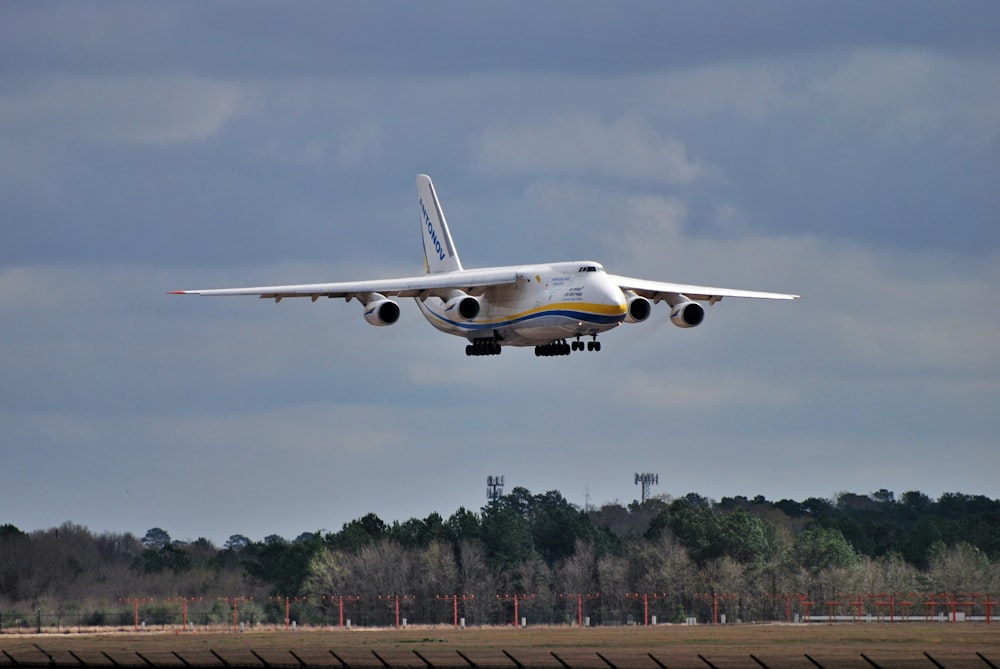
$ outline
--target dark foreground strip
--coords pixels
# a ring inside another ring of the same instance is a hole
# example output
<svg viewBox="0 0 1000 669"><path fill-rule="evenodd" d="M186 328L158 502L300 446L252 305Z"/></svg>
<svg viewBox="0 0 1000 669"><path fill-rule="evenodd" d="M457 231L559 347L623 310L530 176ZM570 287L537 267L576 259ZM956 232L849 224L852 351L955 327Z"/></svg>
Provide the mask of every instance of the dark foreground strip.
<svg viewBox="0 0 1000 669"><path fill-rule="evenodd" d="M820 663L809 655L805 653L805 657L815 666L819 669L826 669Z"/></svg>
<svg viewBox="0 0 1000 669"><path fill-rule="evenodd" d="M50 665L55 665L55 658L51 654L44 650L41 646L36 643L32 643L41 653L47 657Z"/></svg>
<svg viewBox="0 0 1000 669"><path fill-rule="evenodd" d="M470 667L477 669L477 665L470 659L459 650L456 650L457 654L466 662L468 663Z"/></svg>
<svg viewBox="0 0 1000 669"><path fill-rule="evenodd" d="M510 654L507 650L502 650L505 656L506 656L520 669L525 669L524 665Z"/></svg>
<svg viewBox="0 0 1000 669"><path fill-rule="evenodd" d="M864 659L871 665L877 669L883 669L877 663L868 657L863 653L860 654L863 659Z"/></svg>
<svg viewBox="0 0 1000 669"><path fill-rule="evenodd" d="M169 669L179 666L173 662L158 663L137 651L133 651L143 664L128 663L122 664L104 650L100 651L106 662L88 663L71 649L65 651L77 664L68 661L58 662L53 654L34 644L45 659L38 658L27 661L19 660L5 650L0 649L7 662L0 658L0 669L7 667L22 669L78 669L82 667L89 669L129 669L138 666ZM232 663L213 649L208 649L219 664L193 664L176 652L169 651L185 668L202 667L209 669L267 669L292 666L288 664L273 664L253 649L248 650L260 664L249 664L244 661ZM370 650L382 669L397 669L374 650ZM937 669L949 669L926 651L922 651L923 656ZM525 665L505 649L501 651L518 669L528 669ZM979 651L975 655L990 669L1000 669L997 665ZM481 668L460 650L456 650L457 655L472 669ZM436 669L436 665L418 651L412 650L428 669ZM570 664L554 652L549 653L563 669L574 669ZM329 650L330 655L337 661L342 669L349 669L350 665L333 650ZM309 665L290 648L289 653L298 663L300 669L308 669ZM883 669L881 665L862 652L859 656L875 669ZM596 651L596 656L612 669L619 669L616 665L601 653ZM804 657L817 669L826 669L820 662L806 653ZM764 669L770 669L768 665L751 653L748 658ZM646 653L659 669L668 669L666 665L652 654ZM696 657L711 669L719 669L707 658L699 653ZM355 665L360 669L373 669L378 666L370 662ZM337 665L322 664L312 665L318 669L328 669ZM449 668L456 665L446 662L443 666ZM487 667L500 666L488 662Z"/></svg>
<svg viewBox="0 0 1000 669"><path fill-rule="evenodd" d="M596 652L597 656L608 665L613 669L617 669L616 665L615 665L609 660L601 654L602 653Z"/></svg>
<svg viewBox="0 0 1000 669"><path fill-rule="evenodd" d="M650 653L647 653L648 657L654 661L660 669L668 669L666 665L664 664Z"/></svg>
<svg viewBox="0 0 1000 669"><path fill-rule="evenodd" d="M935 659L928 653L925 650L924 653L925 657L929 660L939 669L945 669L947 668Z"/></svg>

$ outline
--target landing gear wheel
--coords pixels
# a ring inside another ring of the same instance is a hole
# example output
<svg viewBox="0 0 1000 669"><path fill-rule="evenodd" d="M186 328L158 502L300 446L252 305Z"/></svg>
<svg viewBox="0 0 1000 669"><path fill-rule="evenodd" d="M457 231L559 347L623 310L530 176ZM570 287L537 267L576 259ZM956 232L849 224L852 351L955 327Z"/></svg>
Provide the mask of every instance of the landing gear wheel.
<svg viewBox="0 0 1000 669"><path fill-rule="evenodd" d="M480 338L482 339L476 339L466 346L466 356L477 356L500 355L502 351L502 347L500 343L493 339Z"/></svg>

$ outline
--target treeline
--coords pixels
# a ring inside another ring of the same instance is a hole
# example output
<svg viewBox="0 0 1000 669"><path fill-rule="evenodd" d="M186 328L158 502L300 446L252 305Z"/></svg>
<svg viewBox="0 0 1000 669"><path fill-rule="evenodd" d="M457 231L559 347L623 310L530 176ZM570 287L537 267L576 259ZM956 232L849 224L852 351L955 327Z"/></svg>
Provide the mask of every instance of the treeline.
<svg viewBox="0 0 1000 669"><path fill-rule="evenodd" d="M461 508L446 519L438 514L388 524L373 513L345 524L338 533L306 533L290 541L275 534L257 542L235 534L220 548L208 540L176 541L162 528L153 528L141 539L131 534L96 534L74 524L28 534L12 525L0 525L0 612L40 610L87 614L107 622L108 612L141 598L147 616L163 619L176 615L181 597L199 602L205 622L227 620L227 598L239 598L250 620L277 622L285 618L287 596L300 622L337 622L340 595L348 596L349 616L358 624L388 624L396 594L412 622L450 622L454 595L460 595L461 614L471 625L511 621L514 595L527 595L521 614L546 623L575 621L579 595L601 595L587 601L587 615L597 623L621 623L643 611L636 595L651 594L661 621L709 616L714 598L731 620L785 619L788 594L798 603L840 601L876 593L1000 593L1000 500L949 492L935 500L915 490L897 497L885 489L866 495L843 493L834 499L780 500L734 497L716 502L696 494L580 510L555 490L538 495L518 487L476 512Z"/></svg>

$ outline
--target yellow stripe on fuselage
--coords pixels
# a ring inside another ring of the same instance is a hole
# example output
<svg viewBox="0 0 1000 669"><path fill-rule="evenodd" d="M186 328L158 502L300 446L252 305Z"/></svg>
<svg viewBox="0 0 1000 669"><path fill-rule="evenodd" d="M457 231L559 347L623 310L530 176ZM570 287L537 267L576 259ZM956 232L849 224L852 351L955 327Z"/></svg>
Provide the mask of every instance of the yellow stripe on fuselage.
<svg viewBox="0 0 1000 669"><path fill-rule="evenodd" d="M555 312L562 311L577 311L587 314L615 317L626 315L627 306L625 302L616 305L576 302L560 302L540 306L524 311L489 319L477 319L475 324L480 325L521 320L527 317L551 311Z"/></svg>

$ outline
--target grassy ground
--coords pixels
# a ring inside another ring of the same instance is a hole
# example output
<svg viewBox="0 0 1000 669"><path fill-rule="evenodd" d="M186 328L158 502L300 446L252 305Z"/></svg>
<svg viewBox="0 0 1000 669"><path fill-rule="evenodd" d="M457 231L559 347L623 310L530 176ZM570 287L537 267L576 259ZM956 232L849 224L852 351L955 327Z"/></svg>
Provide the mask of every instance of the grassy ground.
<svg viewBox="0 0 1000 669"><path fill-rule="evenodd" d="M256 667L267 665L342 667L337 657L351 667L383 667L382 659L391 667L470 667L516 667L514 659L526 667L564 668L560 660L572 668L636 667L658 669L657 661L668 668L802 667L807 668L936 667L932 659L948 669L989 669L988 661L1000 667L1000 624L958 623L856 624L812 624L800 625L655 626L651 627L586 628L551 627L454 629L450 627L411 627L407 629L287 630L254 631L245 633L157 631L118 633L4 634L0 638L0 667L21 663L48 664L48 653L57 665L77 667L83 664L147 666L143 658L156 665L183 667L183 661L202 666L224 667L212 650L230 664Z"/></svg>

